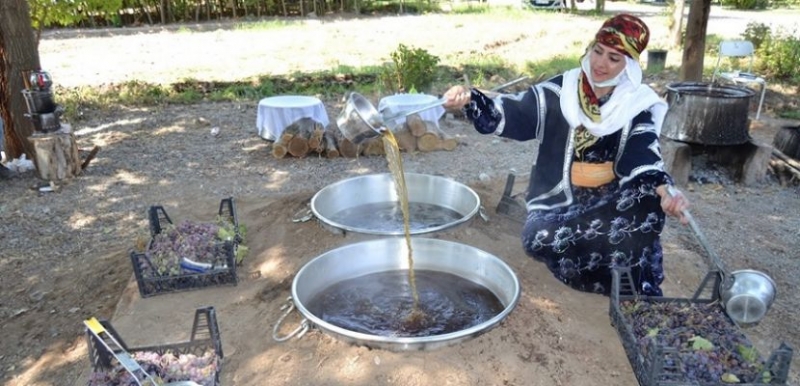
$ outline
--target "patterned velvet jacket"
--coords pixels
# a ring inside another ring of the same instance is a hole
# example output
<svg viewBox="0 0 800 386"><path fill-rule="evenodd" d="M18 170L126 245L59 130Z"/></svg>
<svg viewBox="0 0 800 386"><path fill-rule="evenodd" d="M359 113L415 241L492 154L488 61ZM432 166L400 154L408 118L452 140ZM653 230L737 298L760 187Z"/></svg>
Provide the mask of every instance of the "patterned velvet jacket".
<svg viewBox="0 0 800 386"><path fill-rule="evenodd" d="M571 205L573 197L570 174L572 163L575 159L574 142L576 128L569 126L561 110L560 98L563 75L559 75L515 95L501 95L493 99L476 90L472 89L472 102L464 108L468 118L472 120L477 131L521 141L536 140L538 148L537 159L532 169L526 201L528 210L545 210ZM606 152L608 159L596 159L590 162L614 161L615 183L624 184L649 182L658 185L672 181L664 170L664 164L661 157L657 134L650 111L646 110L637 114L629 123L619 130L602 138L601 146L612 147Z"/></svg>

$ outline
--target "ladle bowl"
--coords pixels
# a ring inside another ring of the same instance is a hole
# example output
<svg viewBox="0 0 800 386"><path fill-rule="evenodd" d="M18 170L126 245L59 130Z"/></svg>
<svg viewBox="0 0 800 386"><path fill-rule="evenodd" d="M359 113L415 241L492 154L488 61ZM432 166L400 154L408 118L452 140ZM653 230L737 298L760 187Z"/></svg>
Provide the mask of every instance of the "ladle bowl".
<svg viewBox="0 0 800 386"><path fill-rule="evenodd" d="M731 281L729 288L723 288L720 292L720 299L725 306L726 312L730 318L736 321L741 325L747 325L756 323L762 319L774 301L776 293L774 281L768 276L760 271L752 270L739 270L734 272L730 273Z"/></svg>
<svg viewBox="0 0 800 386"><path fill-rule="evenodd" d="M748 269L735 271L731 273L725 269L720 258L711 247L696 221L688 210L683 210L682 213L687 220L696 237L708 256L711 266L719 272L720 278L719 292L720 300L729 318L740 326L750 326L756 324L764 317L771 306L776 295L775 283L769 276L762 272ZM672 186L668 186L668 193L672 196L676 196L676 191Z"/></svg>

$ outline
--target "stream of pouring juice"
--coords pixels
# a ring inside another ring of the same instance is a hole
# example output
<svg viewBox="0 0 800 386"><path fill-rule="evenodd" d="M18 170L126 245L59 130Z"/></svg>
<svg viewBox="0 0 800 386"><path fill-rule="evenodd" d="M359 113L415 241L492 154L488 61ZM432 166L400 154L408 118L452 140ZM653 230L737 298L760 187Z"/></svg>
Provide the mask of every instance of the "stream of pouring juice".
<svg viewBox="0 0 800 386"><path fill-rule="evenodd" d="M385 129L382 137L388 165L393 177L403 214L404 230L408 252L409 274L409 280L412 292L414 303L412 311L408 318L409 322L420 322L424 315L419 306L419 295L417 291L414 269L414 265L410 233L410 213L408 199L408 194L402 162L402 159L397 141L391 130Z"/></svg>

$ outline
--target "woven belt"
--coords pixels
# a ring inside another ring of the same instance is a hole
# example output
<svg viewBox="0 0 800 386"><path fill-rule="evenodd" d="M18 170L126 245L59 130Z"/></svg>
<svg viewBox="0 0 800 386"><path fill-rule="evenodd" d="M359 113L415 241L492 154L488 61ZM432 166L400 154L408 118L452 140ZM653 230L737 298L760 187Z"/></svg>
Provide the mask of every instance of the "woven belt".
<svg viewBox="0 0 800 386"><path fill-rule="evenodd" d="M613 171L613 162L609 161L608 162L600 163L573 162L571 169L571 180L573 186L595 188L611 182L616 178Z"/></svg>

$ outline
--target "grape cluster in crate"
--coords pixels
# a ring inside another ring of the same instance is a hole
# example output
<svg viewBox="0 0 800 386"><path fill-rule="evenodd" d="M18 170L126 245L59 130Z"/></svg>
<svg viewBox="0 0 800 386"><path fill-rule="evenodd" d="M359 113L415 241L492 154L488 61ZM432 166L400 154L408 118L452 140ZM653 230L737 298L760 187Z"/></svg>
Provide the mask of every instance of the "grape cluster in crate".
<svg viewBox="0 0 800 386"><path fill-rule="evenodd" d="M710 288L719 288L719 277L717 272L709 272L692 298L672 298L639 296L634 293L630 269L615 268L611 297L610 315L640 386L713 386L733 384L753 386L786 385L793 352L792 348L783 343L765 360L740 329L725 313L718 300L718 293L713 291L709 298L700 298Z"/></svg>
<svg viewBox="0 0 800 386"><path fill-rule="evenodd" d="M213 351L208 351L200 356L193 354L177 354L170 352L163 354L155 352L137 352L132 355L133 359L148 373L158 380L165 383L181 381L193 381L204 386L214 386L216 382L215 378L219 368L219 359ZM135 377L121 366L117 365L109 371L93 372L90 377L87 386L125 386L137 384Z"/></svg>
<svg viewBox="0 0 800 386"><path fill-rule="evenodd" d="M130 256L141 297L221 285L237 285L236 267L241 264L249 251L245 245L246 227L239 223L233 197L221 200L216 220L207 222L188 220L175 224L162 206L152 206L149 211L150 229L150 239L146 242L140 242Z"/></svg>
<svg viewBox="0 0 800 386"><path fill-rule="evenodd" d="M745 336L729 321L718 303L653 302L638 300L627 300L620 303L621 310L627 321L632 327L641 353L646 356L649 348L658 345L675 348L677 352L677 358L667 360L666 365L679 371L690 381L706 383L770 383L772 376L763 359Z"/></svg>
<svg viewBox="0 0 800 386"><path fill-rule="evenodd" d="M166 383L184 381L192 381L204 386L218 386L224 357L215 307L203 307L195 310L189 341L175 343L133 348L127 346L121 336L108 320L100 321L104 329L120 343L121 347L144 371L157 380ZM135 378L120 362L119 356L112 352L87 328L86 333L92 370L86 386L126 386L138 384Z"/></svg>

